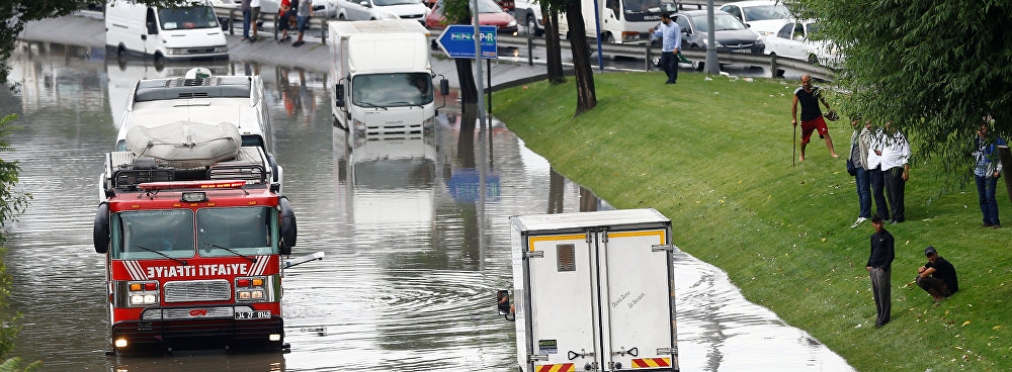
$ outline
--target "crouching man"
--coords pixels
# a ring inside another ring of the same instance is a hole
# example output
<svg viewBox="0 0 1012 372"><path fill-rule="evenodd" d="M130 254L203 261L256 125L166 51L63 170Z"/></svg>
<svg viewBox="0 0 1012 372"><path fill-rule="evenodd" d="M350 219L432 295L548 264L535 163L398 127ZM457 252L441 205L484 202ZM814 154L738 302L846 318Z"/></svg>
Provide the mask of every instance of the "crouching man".
<svg viewBox="0 0 1012 372"><path fill-rule="evenodd" d="M958 291L957 273L953 265L943 258L939 256L936 250L933 246L928 246L924 251L928 261L924 266L918 268L918 275L915 280L917 285L932 295L936 304Z"/></svg>

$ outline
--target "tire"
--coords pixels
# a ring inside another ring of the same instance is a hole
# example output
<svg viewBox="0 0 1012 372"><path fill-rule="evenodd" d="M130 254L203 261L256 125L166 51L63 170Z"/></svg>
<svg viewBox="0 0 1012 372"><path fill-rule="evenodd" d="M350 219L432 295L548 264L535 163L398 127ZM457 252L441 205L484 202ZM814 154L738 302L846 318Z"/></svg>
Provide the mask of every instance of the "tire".
<svg viewBox="0 0 1012 372"><path fill-rule="evenodd" d="M534 36L541 36L545 33L543 30L539 30L536 18L533 14L528 14L526 18L526 22L528 31L528 33Z"/></svg>
<svg viewBox="0 0 1012 372"><path fill-rule="evenodd" d="M165 64L165 59L161 52L156 52L154 56L154 65L157 71L161 71L164 68Z"/></svg>

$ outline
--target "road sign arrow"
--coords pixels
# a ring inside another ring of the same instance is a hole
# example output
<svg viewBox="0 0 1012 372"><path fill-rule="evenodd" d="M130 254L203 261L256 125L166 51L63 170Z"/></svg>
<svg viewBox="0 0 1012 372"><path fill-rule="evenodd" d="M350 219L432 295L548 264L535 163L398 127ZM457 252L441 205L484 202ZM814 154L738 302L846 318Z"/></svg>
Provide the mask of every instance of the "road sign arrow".
<svg viewBox="0 0 1012 372"><path fill-rule="evenodd" d="M437 43L443 51L451 58L476 58L475 52L474 31L474 27L469 25L449 25L437 39ZM480 26L481 44L482 59L497 59L497 26Z"/></svg>

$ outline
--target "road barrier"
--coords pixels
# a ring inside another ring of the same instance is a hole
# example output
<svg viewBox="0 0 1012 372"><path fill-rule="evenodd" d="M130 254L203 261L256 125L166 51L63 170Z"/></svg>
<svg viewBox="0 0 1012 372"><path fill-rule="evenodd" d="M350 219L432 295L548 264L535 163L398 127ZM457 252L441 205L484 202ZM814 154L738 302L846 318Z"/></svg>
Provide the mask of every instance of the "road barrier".
<svg viewBox="0 0 1012 372"><path fill-rule="evenodd" d="M219 18L229 19L227 27L229 35L235 35L235 27L237 22L241 28L243 18L242 11L237 8L228 8L214 7L214 11ZM312 30L320 30L321 43L326 43L326 37L328 32L327 23L332 19L325 17L320 17L314 16L309 19L306 33ZM274 39L277 40L279 31L277 26L278 22L278 13L266 13L260 12L260 19L265 25L269 21L272 26ZM290 32L298 33L297 29L293 27Z"/></svg>
<svg viewBox="0 0 1012 372"><path fill-rule="evenodd" d="M833 80L835 76L835 71L825 66L812 64L806 61L769 55L758 55L724 52L717 52L719 64L740 64L770 67L771 77L776 77L780 75L779 71L787 69L804 73L821 80ZM659 46L616 44L602 44L602 52L607 55L644 59L644 71L653 70L654 60L662 54ZM546 42L544 38L499 35L497 41L499 47L526 48L528 52L528 64L533 66L533 52L536 47L546 48ZM682 55L688 60L696 62L705 62L707 51L699 49L682 50ZM560 40L564 50L569 50L569 44L567 40ZM594 52L596 48L592 45L590 50Z"/></svg>

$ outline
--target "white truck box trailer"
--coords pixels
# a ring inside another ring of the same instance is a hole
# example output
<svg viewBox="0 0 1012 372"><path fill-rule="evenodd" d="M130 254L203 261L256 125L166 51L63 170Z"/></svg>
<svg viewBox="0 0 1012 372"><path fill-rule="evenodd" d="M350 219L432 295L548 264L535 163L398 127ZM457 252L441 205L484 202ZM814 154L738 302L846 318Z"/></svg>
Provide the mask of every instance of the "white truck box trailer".
<svg viewBox="0 0 1012 372"><path fill-rule="evenodd" d="M415 20L398 19L394 20L350 21L332 21L328 23L329 35L328 41L331 58L331 75L335 81L332 108L336 125L341 128L380 135L395 133L409 135L424 133L424 128L433 126L436 113L428 37L429 31Z"/></svg>
<svg viewBox="0 0 1012 372"><path fill-rule="evenodd" d="M500 311L511 312L516 324L517 362L522 372L559 371L678 371L677 333L675 304L672 232L670 220L652 208L578 213L517 216L510 217L513 279L513 308L500 306ZM510 298L501 290L498 298Z"/></svg>

